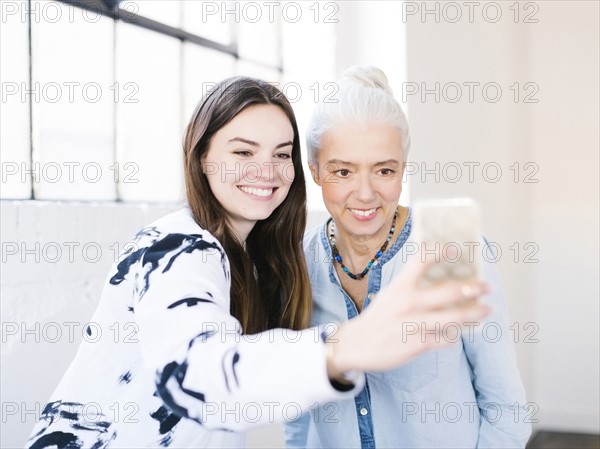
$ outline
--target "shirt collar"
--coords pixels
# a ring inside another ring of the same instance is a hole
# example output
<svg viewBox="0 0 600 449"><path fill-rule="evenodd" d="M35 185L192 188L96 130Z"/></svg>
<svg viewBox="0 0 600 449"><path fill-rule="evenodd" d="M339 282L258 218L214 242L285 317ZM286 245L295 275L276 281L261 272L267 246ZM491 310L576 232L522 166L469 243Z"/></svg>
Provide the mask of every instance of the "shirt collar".
<svg viewBox="0 0 600 449"><path fill-rule="evenodd" d="M408 215L403 227L396 240L392 244L377 261L379 266L383 265L395 256L403 246L407 240L410 234L412 226L412 209L409 208ZM327 260L332 261L333 259L331 248L329 244L327 226L328 218L322 226L320 232L321 238L321 242L327 256Z"/></svg>

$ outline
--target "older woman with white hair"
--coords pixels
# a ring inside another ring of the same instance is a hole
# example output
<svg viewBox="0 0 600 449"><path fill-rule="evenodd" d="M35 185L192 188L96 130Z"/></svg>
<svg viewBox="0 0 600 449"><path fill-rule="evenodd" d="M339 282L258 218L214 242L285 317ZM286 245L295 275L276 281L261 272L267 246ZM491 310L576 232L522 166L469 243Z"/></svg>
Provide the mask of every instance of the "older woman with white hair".
<svg viewBox="0 0 600 449"><path fill-rule="evenodd" d="M410 144L407 120L399 104L394 98L384 73L375 67L354 67L346 71L339 82L338 102L323 102L317 105L307 131L308 160L313 179L321 188L324 201L331 218L305 236L304 247L312 288L314 305L311 325L317 325L354 319L377 298L377 293L404 269L410 256L406 244L411 237L411 209L399 205L404 170ZM479 331L465 333L451 346L423 354L399 368L383 372L368 372L364 389L355 397L316 407L286 429L287 447L373 448L496 447L524 447L531 432L524 390L516 364L505 304L493 265L483 263L483 274L493 291L485 298L495 309L489 319L501 329L502 337L493 343ZM357 336L355 344L360 348L362 337Z"/></svg>

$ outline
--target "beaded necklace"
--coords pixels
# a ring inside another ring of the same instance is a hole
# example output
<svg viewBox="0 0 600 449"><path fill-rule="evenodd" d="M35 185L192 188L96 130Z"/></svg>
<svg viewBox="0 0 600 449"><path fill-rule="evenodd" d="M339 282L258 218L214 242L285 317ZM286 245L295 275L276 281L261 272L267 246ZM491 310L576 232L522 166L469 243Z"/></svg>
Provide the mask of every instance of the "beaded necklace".
<svg viewBox="0 0 600 449"><path fill-rule="evenodd" d="M359 280L363 279L370 269L383 254L392 238L395 231L396 220L398 215L398 207L396 209L389 234L383 244L361 273L357 274L352 273L343 263L341 255L340 255L335 242L335 223L332 218L329 221L329 242L331 247L334 260L339 263L344 273L345 273L351 278L355 280Z"/></svg>

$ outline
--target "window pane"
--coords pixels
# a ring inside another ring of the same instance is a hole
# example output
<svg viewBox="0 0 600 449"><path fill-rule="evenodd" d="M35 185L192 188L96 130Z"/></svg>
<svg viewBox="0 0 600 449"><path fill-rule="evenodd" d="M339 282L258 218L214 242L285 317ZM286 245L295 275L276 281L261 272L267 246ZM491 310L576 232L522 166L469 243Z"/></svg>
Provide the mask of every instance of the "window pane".
<svg viewBox="0 0 600 449"><path fill-rule="evenodd" d="M181 2L176 0L144 0L140 1L125 1L120 4L120 8L130 13L134 13L142 16L173 27L179 28L181 20Z"/></svg>
<svg viewBox="0 0 600 449"><path fill-rule="evenodd" d="M239 18L239 22L237 26L237 35L238 49L240 57L257 62L264 63L273 67L278 67L280 64L280 45L281 43L279 31L280 27L277 13L277 9L268 10L267 5L256 2L247 2L240 5L237 12Z"/></svg>
<svg viewBox="0 0 600 449"><path fill-rule="evenodd" d="M35 197L39 199L115 199L116 187L112 169L114 162L114 140L113 21L92 12L88 12L59 2L45 2L32 2L32 8L37 8L38 13L32 23L33 91L33 129L34 143L33 154L36 177L34 184Z"/></svg>
<svg viewBox="0 0 600 449"><path fill-rule="evenodd" d="M128 24L117 23L116 51L117 83L122 94L117 103L117 151L120 170L120 197L125 200L156 201L175 201L180 199L183 185L182 180L180 60L181 45L179 40Z"/></svg>
<svg viewBox="0 0 600 449"><path fill-rule="evenodd" d="M228 46L232 41L232 27L235 22L234 14L228 14L227 11L233 11L234 9L230 2L220 1L221 2L199 1L183 1L183 28L187 31L202 37Z"/></svg>
<svg viewBox="0 0 600 449"><path fill-rule="evenodd" d="M183 63L184 71L184 83L183 100L184 104L183 123L185 127L196 106L204 94L209 91L216 84L224 79L234 75L234 63L235 61L233 56L199 46L194 44L184 43L184 59Z"/></svg>
<svg viewBox="0 0 600 449"><path fill-rule="evenodd" d="M28 2L12 2L10 9L3 6L2 23L0 27L0 78L2 82L2 99L0 103L0 156L2 167L2 176L1 195L2 199L14 198L23 199L30 197L31 187L31 177L26 173L30 166L30 141L29 98L26 94L29 84L29 57L28 24L23 12Z"/></svg>

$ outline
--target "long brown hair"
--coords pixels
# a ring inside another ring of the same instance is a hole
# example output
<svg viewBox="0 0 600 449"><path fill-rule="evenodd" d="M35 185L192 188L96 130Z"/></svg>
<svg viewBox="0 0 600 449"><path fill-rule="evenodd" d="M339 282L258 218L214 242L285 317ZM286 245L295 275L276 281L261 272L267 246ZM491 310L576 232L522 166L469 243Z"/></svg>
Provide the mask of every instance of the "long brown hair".
<svg viewBox="0 0 600 449"><path fill-rule="evenodd" d="M206 94L197 107L186 130L183 146L184 154L184 174L188 204L197 223L217 238L224 248L230 262L232 282L230 295L232 315L240 321L244 333L255 333L276 327L285 327L298 330L308 326L312 304L308 274L301 243L306 223L306 189L301 160L299 135L295 116L288 100L277 88L261 80L244 77L233 77L223 81ZM289 119L294 131L292 158L295 176L286 198L267 219L258 221L248 236L245 247L235 236L226 218L225 210L213 194L202 168L202 160L208 149L213 136L243 110L252 105L274 105L280 107Z"/></svg>

